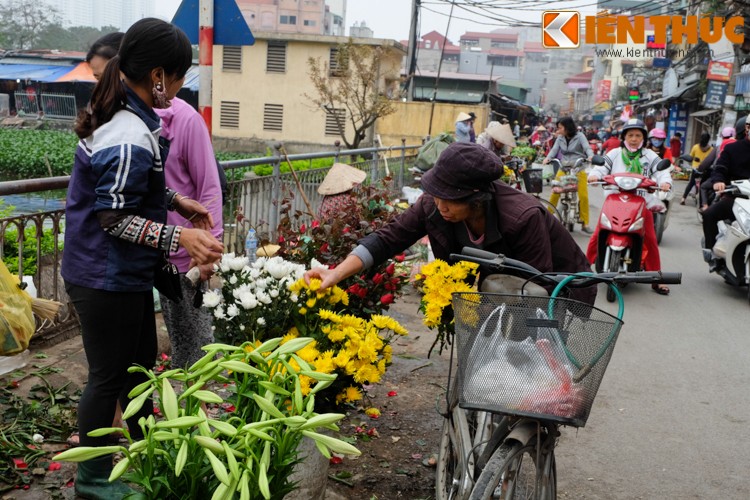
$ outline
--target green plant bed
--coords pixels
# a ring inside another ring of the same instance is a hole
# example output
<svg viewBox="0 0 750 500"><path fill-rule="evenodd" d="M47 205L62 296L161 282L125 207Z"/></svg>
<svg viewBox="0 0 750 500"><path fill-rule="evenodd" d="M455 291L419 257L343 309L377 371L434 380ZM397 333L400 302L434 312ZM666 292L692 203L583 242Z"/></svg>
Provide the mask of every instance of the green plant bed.
<svg viewBox="0 0 750 500"><path fill-rule="evenodd" d="M72 169L76 147L78 140L77 136L72 132L48 130L6 129L0 129L0 178L9 179L22 179L69 175Z"/></svg>

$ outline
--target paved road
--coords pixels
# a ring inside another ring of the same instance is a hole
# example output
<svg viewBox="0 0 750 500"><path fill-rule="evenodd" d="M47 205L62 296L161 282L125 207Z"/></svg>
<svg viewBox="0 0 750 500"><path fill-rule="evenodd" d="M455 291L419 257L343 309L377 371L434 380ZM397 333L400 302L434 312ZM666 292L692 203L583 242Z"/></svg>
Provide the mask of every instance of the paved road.
<svg viewBox="0 0 750 500"><path fill-rule="evenodd" d="M557 453L560 498L591 499L680 499L703 498L750 499L750 483L747 472L750 456L748 423L750 419L750 371L748 367L750 348L750 310L746 288L733 288L708 271L699 250L701 232L692 202L684 206L676 205L661 245L662 266L665 271L682 271L684 284L672 287L672 295L665 297L655 294L644 284L625 289L626 310L624 326L586 427L580 430L564 429ZM592 188L592 221L599 213L602 199L601 188ZM597 305L606 310L614 309L606 302L602 289ZM678 181L677 189L680 194L686 183ZM580 233L576 237L583 246L585 240Z"/></svg>

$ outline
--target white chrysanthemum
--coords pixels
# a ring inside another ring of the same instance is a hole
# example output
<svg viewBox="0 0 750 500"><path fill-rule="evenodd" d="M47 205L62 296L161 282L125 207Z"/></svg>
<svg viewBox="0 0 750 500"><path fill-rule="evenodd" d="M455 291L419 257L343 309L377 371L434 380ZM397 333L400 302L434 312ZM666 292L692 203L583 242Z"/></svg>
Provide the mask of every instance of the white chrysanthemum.
<svg viewBox="0 0 750 500"><path fill-rule="evenodd" d="M215 308L214 313L214 317L218 319L225 319L226 317L223 307L220 305Z"/></svg>
<svg viewBox="0 0 750 500"><path fill-rule="evenodd" d="M256 290L265 290L267 286L267 280L263 278L259 278L253 282L254 285Z"/></svg>
<svg viewBox="0 0 750 500"><path fill-rule="evenodd" d="M258 325L263 326L267 325L266 324L266 320L262 317L259 317L257 320Z"/></svg>
<svg viewBox="0 0 750 500"><path fill-rule="evenodd" d="M229 318L233 318L238 315L240 311L237 305L235 304L230 304L227 308L227 309L226 313Z"/></svg>
<svg viewBox="0 0 750 500"><path fill-rule="evenodd" d="M290 295L290 299L293 303L297 303L298 301L298 295L293 293Z"/></svg>
<svg viewBox="0 0 750 500"><path fill-rule="evenodd" d="M312 258L310 262L310 269L313 269L317 267L328 267L324 265L315 258Z"/></svg>
<svg viewBox="0 0 750 500"><path fill-rule="evenodd" d="M271 289L268 293L270 297L274 299L278 297L279 295L279 291L276 289Z"/></svg>
<svg viewBox="0 0 750 500"><path fill-rule="evenodd" d="M232 275L229 279L229 283L232 285L235 285L238 281L238 279L236 275Z"/></svg>
<svg viewBox="0 0 750 500"><path fill-rule="evenodd" d="M222 297L220 293L214 290L210 290L203 293L203 305L208 308L213 308L220 304Z"/></svg>
<svg viewBox="0 0 750 500"><path fill-rule="evenodd" d="M260 269L252 268L249 273L249 276L251 280L255 280L260 277L261 273Z"/></svg>
<svg viewBox="0 0 750 500"><path fill-rule="evenodd" d="M231 270L237 271L241 271L247 265L247 261L246 257L242 256L232 258L229 262L229 266Z"/></svg>
<svg viewBox="0 0 750 500"><path fill-rule="evenodd" d="M244 309L249 310L253 309L257 307L258 303L255 296L251 292L247 291L240 294L237 298L239 302Z"/></svg>
<svg viewBox="0 0 750 500"><path fill-rule="evenodd" d="M245 326L244 324L240 324L239 327L240 331L244 331L245 330Z"/></svg>

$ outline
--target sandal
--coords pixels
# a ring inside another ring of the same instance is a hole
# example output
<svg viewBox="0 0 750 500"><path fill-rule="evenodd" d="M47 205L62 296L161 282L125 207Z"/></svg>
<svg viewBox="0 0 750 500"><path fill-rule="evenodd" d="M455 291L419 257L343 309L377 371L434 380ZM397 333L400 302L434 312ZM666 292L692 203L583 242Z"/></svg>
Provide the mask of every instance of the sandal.
<svg viewBox="0 0 750 500"><path fill-rule="evenodd" d="M680 202L680 205L685 205L686 203L686 199L684 198L682 198Z"/></svg>
<svg viewBox="0 0 750 500"><path fill-rule="evenodd" d="M670 291L669 287L663 284L655 283L653 284L652 285L652 290L661 295L669 295Z"/></svg>

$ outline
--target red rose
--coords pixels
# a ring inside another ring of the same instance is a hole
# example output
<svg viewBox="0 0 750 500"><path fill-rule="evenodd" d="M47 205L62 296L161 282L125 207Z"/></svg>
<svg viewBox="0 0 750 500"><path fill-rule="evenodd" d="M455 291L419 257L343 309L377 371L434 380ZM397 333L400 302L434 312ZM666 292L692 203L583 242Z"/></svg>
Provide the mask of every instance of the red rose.
<svg viewBox="0 0 750 500"><path fill-rule="evenodd" d="M344 234L348 234L350 232L350 228L347 226L345 227L344 227L342 231Z"/></svg>
<svg viewBox="0 0 750 500"><path fill-rule="evenodd" d="M354 284L347 288L347 292L351 294L357 295L360 288L361 287L357 284Z"/></svg>
<svg viewBox="0 0 750 500"><path fill-rule="evenodd" d="M394 260L397 262L403 262L405 258L404 254L400 254L396 256L395 255Z"/></svg>
<svg viewBox="0 0 750 500"><path fill-rule="evenodd" d="M278 243L283 244L285 242L285 238L284 237L280 235L278 238Z"/></svg>
<svg viewBox="0 0 750 500"><path fill-rule="evenodd" d="M374 275L372 279L373 283L378 284L382 283L383 279L384 279L384 275L380 273L378 273Z"/></svg>
<svg viewBox="0 0 750 500"><path fill-rule="evenodd" d="M394 291L396 288L394 284L390 282L386 282L388 283L385 283L384 288L389 291Z"/></svg>
<svg viewBox="0 0 750 500"><path fill-rule="evenodd" d="M395 271L395 263L392 263L386 267L386 273L390 275L393 275Z"/></svg>
<svg viewBox="0 0 750 500"><path fill-rule="evenodd" d="M380 299L381 304L386 305L393 303L394 299L394 295L390 293L386 294L384 294Z"/></svg>
<svg viewBox="0 0 750 500"><path fill-rule="evenodd" d="M360 287L359 291L357 293L358 296L363 299L365 298L367 294L367 290L363 287Z"/></svg>
<svg viewBox="0 0 750 500"><path fill-rule="evenodd" d="M301 233L305 233L307 229L306 225L304 224L303 223L300 227L299 232Z"/></svg>
<svg viewBox="0 0 750 500"><path fill-rule="evenodd" d="M318 228L320 224L318 220L313 220L311 224L311 227L314 228Z"/></svg>
<svg viewBox="0 0 750 500"><path fill-rule="evenodd" d="M329 251L329 245L326 241L320 248L320 252L322 252L324 253Z"/></svg>

